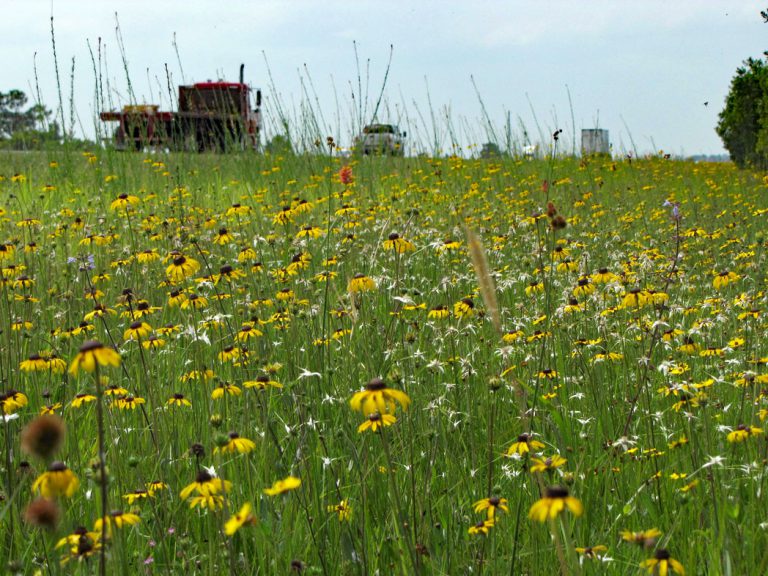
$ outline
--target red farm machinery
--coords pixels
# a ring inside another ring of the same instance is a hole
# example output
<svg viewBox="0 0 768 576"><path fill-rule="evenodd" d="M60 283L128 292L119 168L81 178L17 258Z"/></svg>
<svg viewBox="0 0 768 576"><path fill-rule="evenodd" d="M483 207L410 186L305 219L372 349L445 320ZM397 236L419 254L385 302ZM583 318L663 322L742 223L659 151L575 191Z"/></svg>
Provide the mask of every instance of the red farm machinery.
<svg viewBox="0 0 768 576"><path fill-rule="evenodd" d="M161 111L157 105L127 105L120 111L102 111L100 117L102 121L119 123L114 134L116 148L123 150L142 150L146 147L165 148L173 150L220 151L258 149L261 129L261 91L255 90L255 107L251 108L252 88L243 81L244 66L240 65L240 82L206 82L179 86L177 112Z"/></svg>

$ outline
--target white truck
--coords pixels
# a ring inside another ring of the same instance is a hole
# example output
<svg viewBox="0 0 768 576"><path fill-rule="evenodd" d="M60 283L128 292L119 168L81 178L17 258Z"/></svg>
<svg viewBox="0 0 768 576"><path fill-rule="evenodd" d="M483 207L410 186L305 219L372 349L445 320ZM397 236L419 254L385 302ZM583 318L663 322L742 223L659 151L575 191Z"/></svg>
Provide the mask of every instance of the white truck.
<svg viewBox="0 0 768 576"><path fill-rule="evenodd" d="M371 124L364 127L362 134L355 139L354 146L355 150L365 155L384 154L395 156L404 156L404 140L406 137L406 132L399 129L397 125L387 124Z"/></svg>

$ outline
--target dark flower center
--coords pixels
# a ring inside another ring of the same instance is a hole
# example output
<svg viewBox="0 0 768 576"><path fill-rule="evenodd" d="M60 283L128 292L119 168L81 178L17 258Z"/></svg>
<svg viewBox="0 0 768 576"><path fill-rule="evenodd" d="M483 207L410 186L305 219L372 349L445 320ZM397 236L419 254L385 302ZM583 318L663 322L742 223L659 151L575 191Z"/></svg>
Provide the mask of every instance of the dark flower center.
<svg viewBox="0 0 768 576"><path fill-rule="evenodd" d="M369 391L376 391L385 389L386 385L382 378L375 378L371 380L366 384L366 389Z"/></svg>
<svg viewBox="0 0 768 576"><path fill-rule="evenodd" d="M195 482L201 484L209 482L212 480L212 476L205 470L200 470L197 474Z"/></svg>
<svg viewBox="0 0 768 576"><path fill-rule="evenodd" d="M553 487L548 487L545 494L547 498L554 499L563 499L569 496L569 490L563 487L555 486Z"/></svg>
<svg viewBox="0 0 768 576"><path fill-rule="evenodd" d="M92 340L90 341L86 341L79 349L79 353L85 353L90 352L104 348L104 345L98 341Z"/></svg>

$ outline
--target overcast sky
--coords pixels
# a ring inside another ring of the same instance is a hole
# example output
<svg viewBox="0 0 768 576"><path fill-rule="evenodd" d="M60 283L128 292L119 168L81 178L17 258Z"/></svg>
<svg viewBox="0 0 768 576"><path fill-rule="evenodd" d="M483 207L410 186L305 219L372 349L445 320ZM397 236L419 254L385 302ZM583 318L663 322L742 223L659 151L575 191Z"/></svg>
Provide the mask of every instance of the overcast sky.
<svg viewBox="0 0 768 576"><path fill-rule="evenodd" d="M768 2L703 0L565 1L335 0L218 0L0 0L0 92L15 88L35 92L35 63L41 96L48 108L57 109L59 100L51 39L51 15L54 26L65 125L70 128L73 60L76 131L92 135L97 105L93 56L98 67L100 38L103 97L116 108L131 100L116 32L118 20L135 101L173 106L167 90L166 65L173 85L215 79L237 80L239 63L245 63L245 81L264 90L268 133L278 129L278 103L295 133L305 132L314 117L321 132L347 145L358 125L361 101L367 100L362 120L369 123L383 83L392 45L392 61L377 119L401 124L412 141L448 146L452 138L464 145L496 139L504 144L507 119L515 142L522 143L524 129L533 142L561 127L569 147L572 132L597 126L609 129L614 150L630 150L634 145L642 152L661 149L678 154L724 152L714 129L735 69L749 56L760 57L768 47L768 26L758 14Z"/></svg>

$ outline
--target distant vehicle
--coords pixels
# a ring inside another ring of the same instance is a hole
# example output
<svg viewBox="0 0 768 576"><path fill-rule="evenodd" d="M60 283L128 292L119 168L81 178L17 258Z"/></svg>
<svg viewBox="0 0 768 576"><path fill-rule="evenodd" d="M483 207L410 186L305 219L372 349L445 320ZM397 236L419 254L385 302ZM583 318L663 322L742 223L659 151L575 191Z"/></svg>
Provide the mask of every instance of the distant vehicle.
<svg viewBox="0 0 768 576"><path fill-rule="evenodd" d="M362 134L355 139L354 148L365 155L386 154L394 156L404 156L404 140L407 135L405 131L400 131L398 126L390 124L371 124L364 127Z"/></svg>
<svg viewBox="0 0 768 576"><path fill-rule="evenodd" d="M100 112L101 121L115 121L119 123L114 135L116 147L122 150L128 149L141 150L145 147L163 147L176 150L221 151L236 149L258 149L261 126L261 91L255 90L255 109L251 108L251 87L243 82L244 66L240 66L240 82L205 82L181 86L178 90L178 107L176 112L162 112L157 105L127 105L120 111L110 111Z"/></svg>

